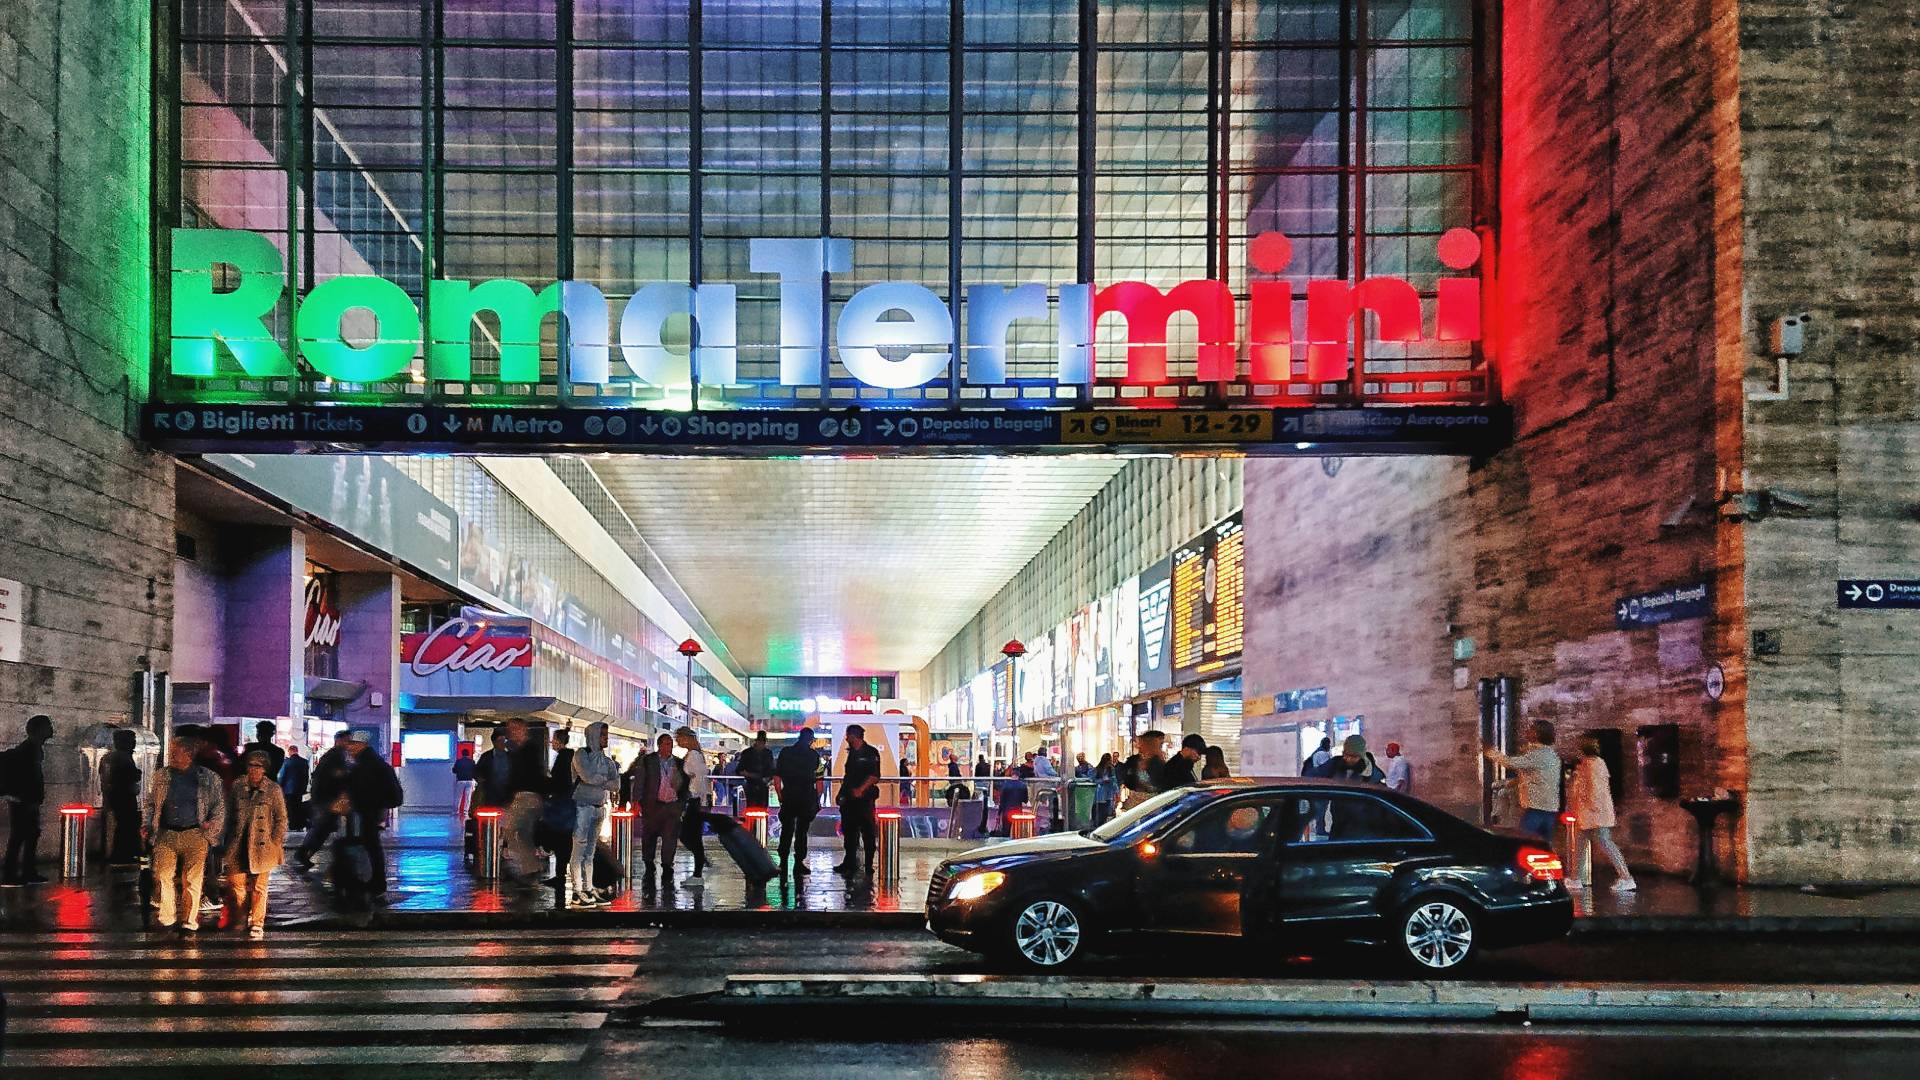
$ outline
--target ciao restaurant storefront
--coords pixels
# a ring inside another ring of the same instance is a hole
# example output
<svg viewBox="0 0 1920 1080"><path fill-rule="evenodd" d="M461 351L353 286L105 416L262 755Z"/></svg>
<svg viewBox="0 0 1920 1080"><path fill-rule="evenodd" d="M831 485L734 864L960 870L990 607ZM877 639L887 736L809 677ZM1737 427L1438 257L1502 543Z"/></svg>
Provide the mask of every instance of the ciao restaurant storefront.
<svg viewBox="0 0 1920 1080"><path fill-rule="evenodd" d="M603 722L610 724L610 752L625 768L656 732L677 722L660 709L668 703L634 675L532 619L467 607L422 629L401 636L401 751L410 806L453 806L455 801L450 762L465 747L477 756L487 748L491 729L511 717L523 718L550 730L571 730L577 739L588 723Z"/></svg>
<svg viewBox="0 0 1920 1080"><path fill-rule="evenodd" d="M142 414L147 438L178 449L342 447L509 452L561 447L678 452L1096 451L1177 444L1201 451L1317 455L1333 449L1472 454L1505 439L1506 413L1492 397L1493 169L1482 109L1491 80L1482 0L1211 0L1091 0L1078 6L997 0L846 0L718 6L515 3L341 5L328 0L200 0L173 6L158 101L171 113L162 152L153 400Z"/></svg>

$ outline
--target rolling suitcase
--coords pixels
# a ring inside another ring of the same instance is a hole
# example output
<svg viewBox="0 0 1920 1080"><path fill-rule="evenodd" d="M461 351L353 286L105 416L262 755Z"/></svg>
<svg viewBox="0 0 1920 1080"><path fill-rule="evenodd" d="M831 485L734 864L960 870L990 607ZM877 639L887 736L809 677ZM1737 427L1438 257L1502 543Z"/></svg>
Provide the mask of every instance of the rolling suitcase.
<svg viewBox="0 0 1920 1080"><path fill-rule="evenodd" d="M597 890L613 889L623 883L625 876L610 846L604 842L596 844L592 868L592 887Z"/></svg>
<svg viewBox="0 0 1920 1080"><path fill-rule="evenodd" d="M733 819L720 815L707 815L708 824L712 827L718 840L752 885L764 884L777 876L778 872L770 855L754 838L750 831L741 827Z"/></svg>

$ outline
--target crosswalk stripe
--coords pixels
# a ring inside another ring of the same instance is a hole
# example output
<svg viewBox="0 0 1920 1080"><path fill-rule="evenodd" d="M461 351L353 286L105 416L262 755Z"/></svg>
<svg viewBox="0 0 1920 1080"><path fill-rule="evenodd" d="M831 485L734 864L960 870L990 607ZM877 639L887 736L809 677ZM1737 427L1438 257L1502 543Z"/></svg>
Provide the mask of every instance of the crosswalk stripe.
<svg viewBox="0 0 1920 1080"><path fill-rule="evenodd" d="M498 958L503 947L492 943L479 944L457 943L441 946L349 945L331 948L314 945L289 946L278 941L252 942L209 950L179 945L117 950L93 946L52 950L32 957L0 957L0 974L16 968L34 968L57 965L67 968L81 968L118 961L150 960L171 963L190 957L209 957L217 953L238 962L257 959L267 961L372 959L376 960L439 959L444 961ZM516 960L537 964L550 959L638 960L647 954L651 945L643 942L605 942L583 947L563 947L557 943L513 954Z"/></svg>
<svg viewBox="0 0 1920 1080"><path fill-rule="evenodd" d="M531 1027L544 1031L595 1030L603 1024L606 1013L513 1011L488 1013L299 1015L266 1017L204 1016L136 1016L55 1018L51 1017L16 1017L8 1023L9 1037L41 1035L224 1034L245 1033L272 1037L297 1033L355 1031L411 1032L520 1030Z"/></svg>
<svg viewBox="0 0 1920 1080"><path fill-rule="evenodd" d="M445 931L447 944L467 944L483 942L517 945L542 943L581 944L610 941L651 940L659 936L658 928L608 929L576 929ZM28 933L8 932L0 936L0 951L31 951L59 947L83 947L118 943L163 942L170 939L162 932L130 931L59 931ZM420 941L432 939L436 932L423 930L275 929L269 921L269 940L283 942L329 942ZM193 940L199 944L226 942L248 944L243 935L209 930Z"/></svg>
<svg viewBox="0 0 1920 1080"><path fill-rule="evenodd" d="M377 967L354 966L296 967L286 969L264 966L253 968L228 966L170 964L127 968L87 968L83 976L71 970L40 970L11 984L23 987L43 983L69 983L78 978L110 982L192 983L278 980L303 982L334 981L368 982L421 980L444 981L549 981L559 979L610 979L627 977L635 970L633 965L603 964L548 964L525 967L500 965Z"/></svg>
<svg viewBox="0 0 1920 1080"><path fill-rule="evenodd" d="M165 1047L82 1049L8 1049L4 1062L9 1069L110 1069L120 1072L136 1069L158 1069L339 1066L356 1068L406 1065L481 1066L558 1064L579 1060L585 1047L571 1044L529 1044L525 1045L369 1046L331 1046L170 1048Z"/></svg>
<svg viewBox="0 0 1920 1080"><path fill-rule="evenodd" d="M422 987L399 990L345 989L142 990L19 992L8 995L9 1013L19 1017L45 1011L134 1006L197 1007L211 1008L258 1007L421 1005L510 1005L531 1008L544 1005L612 1005L623 992L616 984L575 987Z"/></svg>
<svg viewBox="0 0 1920 1080"><path fill-rule="evenodd" d="M653 946L657 930L572 930L556 928L525 931L299 931L271 933L264 943L229 934L208 934L185 940L143 933L63 932L0 936L0 984L6 987L10 1015L5 1070L92 1069L110 1076L168 1070L368 1067L420 1069L435 1074L483 1069L517 1071L580 1059Z"/></svg>

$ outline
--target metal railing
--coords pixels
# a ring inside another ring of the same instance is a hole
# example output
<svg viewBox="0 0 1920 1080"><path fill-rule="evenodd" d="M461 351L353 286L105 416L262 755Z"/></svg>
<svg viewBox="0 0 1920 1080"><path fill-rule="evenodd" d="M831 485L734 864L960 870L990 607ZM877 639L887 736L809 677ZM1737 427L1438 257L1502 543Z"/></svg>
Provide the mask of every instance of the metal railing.
<svg viewBox="0 0 1920 1080"><path fill-rule="evenodd" d="M960 838L979 832L982 821L997 829L1001 787L1017 781L1004 776L922 777L883 776L879 778L879 805L902 810L903 831L910 836ZM1094 782L1067 777L1019 778L1029 793L1023 807L1035 813L1038 831L1077 831L1094 825ZM749 777L732 774L712 774L712 803L716 810L731 810L736 816L746 807L745 790ZM819 800L823 809L836 806L836 787L846 776L829 774L815 778L820 783ZM967 797L949 803L946 796L949 789L965 789ZM769 779L769 804L778 807L780 800Z"/></svg>

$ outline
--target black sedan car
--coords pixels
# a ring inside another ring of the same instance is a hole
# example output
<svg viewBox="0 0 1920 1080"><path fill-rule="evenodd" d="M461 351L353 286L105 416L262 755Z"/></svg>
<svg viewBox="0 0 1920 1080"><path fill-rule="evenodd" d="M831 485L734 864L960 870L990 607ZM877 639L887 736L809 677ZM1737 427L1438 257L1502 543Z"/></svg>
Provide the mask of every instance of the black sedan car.
<svg viewBox="0 0 1920 1080"><path fill-rule="evenodd" d="M1201 937L1247 939L1290 955L1350 941L1395 948L1415 969L1435 974L1460 968L1482 949L1549 940L1566 934L1573 914L1559 858L1537 839L1491 833L1419 801L1376 786L1303 780L1274 785L1222 782L1164 792L1088 833L1050 835L981 847L944 862L931 880L927 906L928 929L949 943L1038 970L1058 970L1087 952L1117 951L1151 941Z"/></svg>

